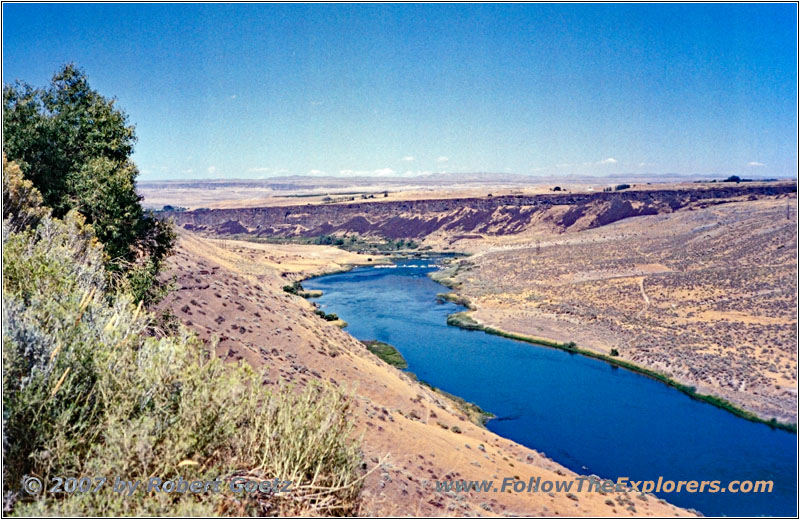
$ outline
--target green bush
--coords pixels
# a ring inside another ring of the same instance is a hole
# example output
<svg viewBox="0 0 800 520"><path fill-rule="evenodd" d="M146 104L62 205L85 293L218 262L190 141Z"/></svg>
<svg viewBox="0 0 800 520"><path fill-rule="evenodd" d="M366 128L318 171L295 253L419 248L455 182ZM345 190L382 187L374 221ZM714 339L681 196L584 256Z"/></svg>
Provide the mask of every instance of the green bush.
<svg viewBox="0 0 800 520"><path fill-rule="evenodd" d="M339 319L338 315L334 313L328 314L323 311L324 310L317 309L316 311L315 309L315 314L327 321L335 321L339 320Z"/></svg>
<svg viewBox="0 0 800 520"><path fill-rule="evenodd" d="M295 281L290 285L286 285L282 288L284 292L295 295L299 295L304 290L300 281Z"/></svg>
<svg viewBox="0 0 800 520"><path fill-rule="evenodd" d="M151 273L157 272L162 261L170 252L175 238L170 225L155 218L152 213L142 208L135 186L138 171L131 159L136 136L126 114L115 106L115 100L104 97L90 87L85 73L73 65L65 65L54 77L47 88L35 88L21 82L3 87L3 151L8 160L16 162L24 174L41 193L44 205L52 209L54 216L61 218L72 210L79 210L94 229L94 233L105 246L105 265L118 281L130 275L136 279L128 287L137 299L151 304L161 293L158 278Z"/></svg>
<svg viewBox="0 0 800 520"><path fill-rule="evenodd" d="M272 393L263 386L264 376L245 364L224 364L199 339L181 326L173 336L156 338L149 332L153 319L131 295L108 284L103 247L81 214L73 209L62 220L43 215L35 227L14 229L10 217L3 220L3 446L4 506L19 516L117 516L301 514L354 514L360 484L358 444L354 441L348 415L351 397L332 387L311 384L302 391L282 386ZM236 500L232 493L168 494L139 492L127 498L113 492L108 484L98 493L30 496L20 491L22 478L32 474L47 483L52 476L79 477L99 475L145 481L150 477L214 480L244 473L252 478L294 481L293 493ZM4 182L4 196L19 206L19 212L38 210L17 199Z"/></svg>
<svg viewBox="0 0 800 520"><path fill-rule="evenodd" d="M385 362L400 369L404 369L408 368L408 364L400 352L393 346L383 342L375 340L362 341L368 350Z"/></svg>

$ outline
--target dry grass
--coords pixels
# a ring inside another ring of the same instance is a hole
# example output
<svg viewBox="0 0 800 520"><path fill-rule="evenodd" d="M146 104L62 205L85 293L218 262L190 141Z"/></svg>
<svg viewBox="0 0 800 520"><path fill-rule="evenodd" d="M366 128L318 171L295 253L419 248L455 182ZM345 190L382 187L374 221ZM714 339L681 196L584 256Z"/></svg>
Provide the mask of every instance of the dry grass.
<svg viewBox="0 0 800 520"><path fill-rule="evenodd" d="M64 222L45 217L34 230L13 233L4 226L3 291L4 508L21 516L210 516L220 514L247 515L346 515L355 513L362 480L360 450L348 413L353 397L323 381L297 391L283 386L264 388L264 373L242 363L223 363L193 334L180 326L172 336L152 337L152 317L126 295L107 292L101 248L77 214L69 214ZM105 485L99 493L42 494L35 498L19 491L25 475L38 476L47 486L52 476L71 477L103 476L145 481L151 477L211 480L243 474L269 480L276 478L293 482L292 493L239 497L229 493L138 493L126 498Z"/></svg>
<svg viewBox="0 0 800 520"><path fill-rule="evenodd" d="M540 242L479 253L465 261L452 282L480 309L471 316L485 324L507 331L565 342L571 341L605 355L616 347L622 358L666 374L687 385L696 386L700 393L717 395L763 417L791 423L797 422L796 283L796 198L737 202L686 212L630 219L596 229L556 236ZM788 204L791 218L786 220Z"/></svg>
<svg viewBox="0 0 800 520"><path fill-rule="evenodd" d="M366 472L359 498L359 515L401 515L444 516L569 514L574 515L632 515L631 509L607 506L594 494L581 494L577 502L561 496L500 494L452 496L433 492L429 483L436 478L484 479L491 475L554 478L572 473L538 453L497 436L471 422L467 412L455 402L378 359L353 337L315 315L311 301L285 293L281 288L289 282L282 275L282 266L270 267L271 245L242 244L226 249L187 233L182 235L178 250L170 263L176 289L162 304L209 343L218 338L216 354L229 362L246 361L255 368L268 367L268 388L286 384L298 391L319 381L354 390L348 412L354 424L354 436L360 438ZM687 515L686 511L662 503L622 494L619 498L634 505L638 515ZM307 247L322 249L322 245L297 247L298 255L307 253Z"/></svg>

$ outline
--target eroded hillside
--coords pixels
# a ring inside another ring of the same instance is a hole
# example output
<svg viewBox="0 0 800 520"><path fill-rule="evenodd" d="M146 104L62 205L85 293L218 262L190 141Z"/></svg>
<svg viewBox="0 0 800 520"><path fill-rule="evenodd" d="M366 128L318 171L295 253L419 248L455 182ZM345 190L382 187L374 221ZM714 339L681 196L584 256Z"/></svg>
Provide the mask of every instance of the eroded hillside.
<svg viewBox="0 0 800 520"><path fill-rule="evenodd" d="M315 380L346 388L355 393L355 404L351 411L362 446L367 477L361 497L361 513L367 515L419 515L423 516L490 515L611 515L670 516L689 514L649 495L583 493L438 493L431 487L436 479L484 480L516 476L524 480L538 476L552 480L570 478L574 474L540 454L500 437L470 422L455 402L416 382L412 377L384 363L343 330L315 315L311 302L281 290L287 282L312 273L340 269L346 263L368 262L364 258L332 248L313 246L279 246L225 240L208 240L185 232L181 234L179 252L171 259L171 273L176 279L176 288L162 304L209 343L218 338L216 353L225 360L244 360L256 367L267 367L269 384L273 385L282 380L301 387Z"/></svg>
<svg viewBox="0 0 800 520"><path fill-rule="evenodd" d="M314 204L272 207L229 209L200 209L192 211L164 213L183 228L212 235L247 236L261 238L284 237L314 237L333 234L369 236L390 239L429 239L436 243L515 235L534 230L555 233L594 228L635 216L664 214L738 200L778 196L797 192L795 183L771 183L767 184L748 184L662 190L648 189L614 192L571 193L524 196L510 195L478 198L418 200L340 204Z"/></svg>
<svg viewBox="0 0 800 520"><path fill-rule="evenodd" d="M621 358L665 374L703 394L717 395L766 419L797 423L797 224L796 199L769 199L717 205L691 211L641 217L523 245L491 248L462 261L451 282L478 310L470 314L477 321L506 331L563 342L571 342L609 356L613 348Z"/></svg>

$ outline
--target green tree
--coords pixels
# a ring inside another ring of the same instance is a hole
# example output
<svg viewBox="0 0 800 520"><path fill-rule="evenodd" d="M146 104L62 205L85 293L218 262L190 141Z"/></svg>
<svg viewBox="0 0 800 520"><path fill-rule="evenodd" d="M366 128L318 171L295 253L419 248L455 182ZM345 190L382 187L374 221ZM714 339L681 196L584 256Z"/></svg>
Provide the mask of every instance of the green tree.
<svg viewBox="0 0 800 520"><path fill-rule="evenodd" d="M90 87L85 72L70 64L63 67L46 88L38 88L19 82L3 87L3 151L9 160L18 163L24 174L42 194L44 205L51 207L55 217L62 217L72 209L77 209L93 227L97 237L105 246L107 268L139 298L149 304L161 291L157 276L162 260L170 253L174 236L171 226L160 221L142 208L135 186L138 171L131 158L136 139L134 129L125 113L116 107L115 100L104 97Z"/></svg>

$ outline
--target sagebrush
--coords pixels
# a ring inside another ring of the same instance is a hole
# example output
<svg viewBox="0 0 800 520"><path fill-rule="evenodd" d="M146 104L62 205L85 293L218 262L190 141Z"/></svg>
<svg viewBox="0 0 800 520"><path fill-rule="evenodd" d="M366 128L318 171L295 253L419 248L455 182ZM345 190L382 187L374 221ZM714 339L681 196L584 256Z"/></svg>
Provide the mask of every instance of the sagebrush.
<svg viewBox="0 0 800 520"><path fill-rule="evenodd" d="M348 413L351 396L329 386L315 385L302 388L281 387L269 392L263 375L245 364L222 363L198 338L181 326L172 336L156 338L150 332L152 317L131 295L108 282L103 247L83 217L74 209L58 220L36 204L41 199L24 179L4 175L4 199L16 204L17 215L3 215L3 401L4 507L17 515L102 516L129 515L157 515L354 514L361 480L359 447L352 434ZM56 496L43 493L37 500L19 491L26 474L40 478L98 476L144 480L151 477L210 480L241 475L294 481L292 494L238 496L231 492L191 494L138 493L125 499L104 486L102 492Z"/></svg>

